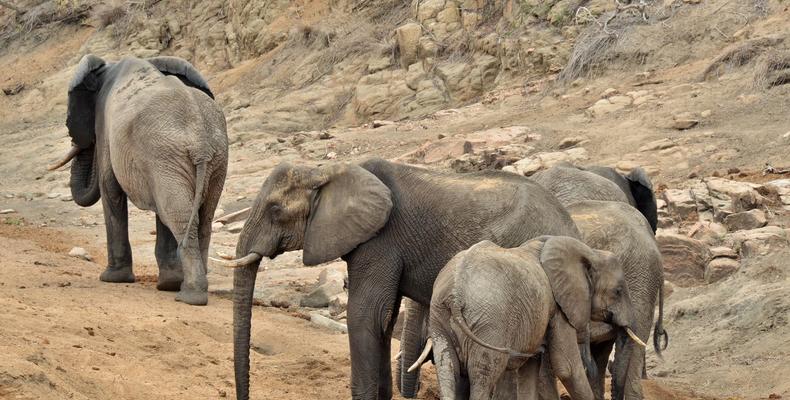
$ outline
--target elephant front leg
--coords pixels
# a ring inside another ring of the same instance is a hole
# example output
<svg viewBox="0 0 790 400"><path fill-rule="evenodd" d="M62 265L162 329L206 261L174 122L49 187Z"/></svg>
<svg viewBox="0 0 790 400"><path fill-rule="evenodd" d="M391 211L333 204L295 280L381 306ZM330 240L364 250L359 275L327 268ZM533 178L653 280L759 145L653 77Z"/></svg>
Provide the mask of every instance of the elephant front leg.
<svg viewBox="0 0 790 400"><path fill-rule="evenodd" d="M392 398L392 382L390 360L390 346L392 329L398 308L397 295L397 279L373 279L369 276L358 276L350 265L349 270L349 290L348 323L352 370L351 375L352 398L356 400L387 400Z"/></svg>
<svg viewBox="0 0 790 400"><path fill-rule="evenodd" d="M165 291L179 291L183 278L183 269L178 254L178 243L170 230L157 215L156 218L156 237L155 254L159 270L157 289Z"/></svg>
<svg viewBox="0 0 790 400"><path fill-rule="evenodd" d="M558 312L552 319L550 323L548 344L551 367L554 373L560 380L574 400L593 400L594 396L586 374L577 342L577 332L568 322L562 313Z"/></svg>
<svg viewBox="0 0 790 400"><path fill-rule="evenodd" d="M100 276L100 281L118 283L133 283L135 279L132 268L132 254L128 234L128 214L127 197L114 177L110 177L111 182L105 182L101 187L101 197L106 229L107 250L108 262L107 266Z"/></svg>

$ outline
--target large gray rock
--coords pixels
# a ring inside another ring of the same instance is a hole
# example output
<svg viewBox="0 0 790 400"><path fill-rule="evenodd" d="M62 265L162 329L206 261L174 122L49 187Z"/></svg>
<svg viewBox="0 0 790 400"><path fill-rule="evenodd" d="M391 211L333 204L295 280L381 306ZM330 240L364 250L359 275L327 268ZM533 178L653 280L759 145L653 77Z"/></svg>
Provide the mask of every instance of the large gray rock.
<svg viewBox="0 0 790 400"><path fill-rule="evenodd" d="M300 304L303 307L322 308L327 307L335 296L344 292L343 281L331 280L319 286L306 296L301 299Z"/></svg>
<svg viewBox="0 0 790 400"><path fill-rule="evenodd" d="M710 251L708 247L704 242L678 234L659 231L656 236L657 242L662 255L663 265L666 279L680 286L684 287L696 285L704 282L704 277L705 269L711 257Z"/></svg>
<svg viewBox="0 0 790 400"><path fill-rule="evenodd" d="M767 221L764 211L757 209L753 209L748 211L735 213L727 216L724 220L724 224L727 226L728 230L733 232L743 230L748 230L760 228L766 225Z"/></svg>

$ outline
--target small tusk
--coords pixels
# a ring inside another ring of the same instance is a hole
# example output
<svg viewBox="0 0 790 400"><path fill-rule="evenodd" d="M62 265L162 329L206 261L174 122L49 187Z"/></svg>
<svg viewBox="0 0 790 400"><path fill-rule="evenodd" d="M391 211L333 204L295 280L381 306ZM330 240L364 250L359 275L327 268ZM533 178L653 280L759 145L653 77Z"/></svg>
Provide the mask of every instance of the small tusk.
<svg viewBox="0 0 790 400"><path fill-rule="evenodd" d="M47 167L47 170L52 171L57 169L65 165L70 161L78 154L80 153L81 149L74 145L64 157L58 162Z"/></svg>
<svg viewBox="0 0 790 400"><path fill-rule="evenodd" d="M392 361L394 362L398 360L401 356L402 355L402 351L400 351L393 357Z"/></svg>
<svg viewBox="0 0 790 400"><path fill-rule="evenodd" d="M626 327L625 330L629 337L640 346L644 348L646 347L646 343L641 340L630 328Z"/></svg>
<svg viewBox="0 0 790 400"><path fill-rule="evenodd" d="M433 339L429 338L426 343L425 349L423 351L415 362L407 371L409 373L413 372L422 365L427 358L432 348L432 340Z"/></svg>
<svg viewBox="0 0 790 400"><path fill-rule="evenodd" d="M253 263L264 258L260 254L252 252L242 258L230 260L226 260L210 257L211 260L221 264L229 268L237 268L245 266Z"/></svg>

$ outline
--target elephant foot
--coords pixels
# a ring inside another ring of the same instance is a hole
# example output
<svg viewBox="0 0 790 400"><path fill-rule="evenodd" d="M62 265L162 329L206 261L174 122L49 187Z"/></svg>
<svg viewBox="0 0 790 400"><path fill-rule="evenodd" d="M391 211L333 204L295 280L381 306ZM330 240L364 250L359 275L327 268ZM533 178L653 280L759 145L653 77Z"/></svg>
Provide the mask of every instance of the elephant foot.
<svg viewBox="0 0 790 400"><path fill-rule="evenodd" d="M176 301L183 302L190 305L198 305L202 306L207 304L208 300L208 295L207 291L186 290L182 289L176 296Z"/></svg>
<svg viewBox="0 0 790 400"><path fill-rule="evenodd" d="M180 271L170 270L164 269L160 269L158 277L157 290L164 291L179 291L183 280L183 273Z"/></svg>
<svg viewBox="0 0 790 400"><path fill-rule="evenodd" d="M117 283L135 283L135 277L132 271L132 267L120 268L114 268L108 267L100 274L100 280L104 282Z"/></svg>

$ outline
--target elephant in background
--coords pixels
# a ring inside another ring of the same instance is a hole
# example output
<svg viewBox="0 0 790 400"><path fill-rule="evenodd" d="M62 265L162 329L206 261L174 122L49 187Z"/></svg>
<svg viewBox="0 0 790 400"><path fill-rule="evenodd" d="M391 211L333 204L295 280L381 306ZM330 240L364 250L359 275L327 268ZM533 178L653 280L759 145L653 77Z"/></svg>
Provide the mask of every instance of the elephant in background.
<svg viewBox="0 0 790 400"><path fill-rule="evenodd" d="M435 282L431 301L429 327L442 399L536 399L541 356L547 362L573 398L579 400L593 400L593 393L585 371L585 354L589 354L589 328L591 320L606 322L630 331L633 321L633 312L622 268L611 253L592 249L576 239L556 236L544 236L527 242L516 248L505 249L485 240L456 255L439 274ZM588 350L580 353L579 342Z"/></svg>
<svg viewBox="0 0 790 400"><path fill-rule="evenodd" d="M625 175L619 173L614 168L598 166L579 167L568 163L562 163L549 169L538 172L530 177L545 187L557 197L564 206L583 200L602 200L626 202L641 212L648 222L653 233L657 230L657 205L652 183L645 170L640 167L635 168Z"/></svg>
<svg viewBox="0 0 790 400"><path fill-rule="evenodd" d="M424 307L429 304L436 276L449 260L459 252L482 240L489 240L503 247L516 247L527 240L544 234L580 237L567 212L551 194L528 178L498 171L463 174L443 173L372 158L360 164L331 163L319 167L279 165L268 176L254 202L237 244L236 259L225 263L236 268L234 275L234 357L237 399L249 399L249 359L252 297L257 272L261 262L287 251L302 249L304 264L314 265L341 257L348 265L349 302L347 311L351 357L351 390L353 399L390 399L392 395L390 348L391 336L401 299L405 296Z"/></svg>
<svg viewBox="0 0 790 400"><path fill-rule="evenodd" d="M654 321L654 310L658 305L658 317L655 321L653 336L654 349L660 357L662 347L659 339L664 338L664 349L667 343L667 335L663 327L663 286L664 278L660 252L646 220L636 209L622 202L587 200L568 205L567 209L582 234L582 241L592 248L609 251L614 254L623 269L634 312L632 330L642 341L647 341ZM634 344L622 330L601 325L592 336L592 354L596 361L598 374L593 383L597 398L602 399L604 391L604 373L612 348L616 346L614 362L610 367L612 374L612 399L642 399L641 382L645 360L645 348Z"/></svg>
<svg viewBox="0 0 790 400"><path fill-rule="evenodd" d="M142 59L126 57L117 62L107 62L93 55L85 55L80 62L68 90L68 111L66 124L74 146L66 156L49 169L57 169L72 160L70 186L74 201L82 207L92 206L101 198L106 227L108 264L100 279L106 282L134 282L131 247L129 242L127 199L140 209L154 211L156 215L156 236L155 255L159 269L158 290L179 291L175 299L193 305L205 305L207 301L206 267L211 230L211 220L222 191L228 163L228 143L224 116L205 80L193 66L183 59L172 57Z"/></svg>

